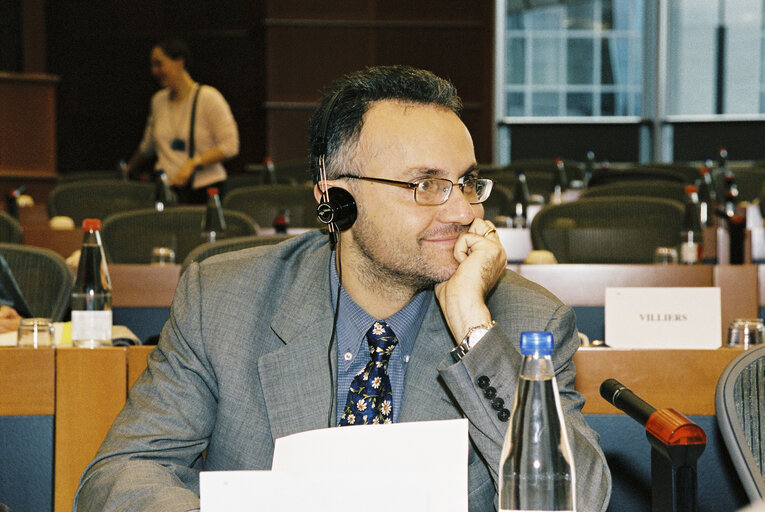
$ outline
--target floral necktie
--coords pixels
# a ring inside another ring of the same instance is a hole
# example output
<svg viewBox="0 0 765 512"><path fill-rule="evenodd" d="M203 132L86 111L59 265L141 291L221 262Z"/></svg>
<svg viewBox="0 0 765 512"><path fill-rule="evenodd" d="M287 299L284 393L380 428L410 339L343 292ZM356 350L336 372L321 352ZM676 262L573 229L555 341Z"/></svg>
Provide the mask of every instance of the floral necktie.
<svg viewBox="0 0 765 512"><path fill-rule="evenodd" d="M367 364L355 377L350 386L346 404L340 420L340 426L367 424L392 423L392 394L390 380L387 372L387 368L390 357L398 341L395 335L385 322L375 322L366 334L369 346L370 360Z"/></svg>

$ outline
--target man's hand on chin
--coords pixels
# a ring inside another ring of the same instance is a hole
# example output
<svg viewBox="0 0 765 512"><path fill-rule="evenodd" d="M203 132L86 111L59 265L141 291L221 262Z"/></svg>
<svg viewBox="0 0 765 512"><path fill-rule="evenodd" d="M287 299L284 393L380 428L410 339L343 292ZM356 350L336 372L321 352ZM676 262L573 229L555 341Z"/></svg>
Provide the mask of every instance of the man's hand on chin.
<svg viewBox="0 0 765 512"><path fill-rule="evenodd" d="M454 339L459 344L470 328L491 323L491 314L485 303L486 295L496 284L506 267L506 254L492 222L477 218L470 226L468 231L459 236L454 246L454 256L459 264L457 269L450 279L435 286L435 293Z"/></svg>

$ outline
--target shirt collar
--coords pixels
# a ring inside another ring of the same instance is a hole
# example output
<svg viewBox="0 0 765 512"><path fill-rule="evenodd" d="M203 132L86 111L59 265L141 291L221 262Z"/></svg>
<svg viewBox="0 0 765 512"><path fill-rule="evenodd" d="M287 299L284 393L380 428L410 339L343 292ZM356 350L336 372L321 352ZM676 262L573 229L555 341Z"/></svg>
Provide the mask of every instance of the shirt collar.
<svg viewBox="0 0 765 512"><path fill-rule="evenodd" d="M394 356L398 353L399 357L408 358L412 351L414 343L433 296L432 290L426 290L417 294L410 303L387 319L374 318L353 301L344 288L340 284L335 263L337 253L333 251L330 261L330 289L333 311L336 304L338 287L340 290L340 302L337 323L338 354L352 353L354 360L361 347L366 348L366 333L375 321L383 320L391 327L400 344L394 352Z"/></svg>

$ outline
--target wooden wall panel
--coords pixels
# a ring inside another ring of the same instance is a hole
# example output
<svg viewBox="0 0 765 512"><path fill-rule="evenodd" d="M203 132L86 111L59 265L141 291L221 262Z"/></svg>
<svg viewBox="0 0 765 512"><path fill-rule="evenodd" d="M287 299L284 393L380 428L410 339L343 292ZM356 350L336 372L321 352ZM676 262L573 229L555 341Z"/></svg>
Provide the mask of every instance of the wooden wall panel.
<svg viewBox="0 0 765 512"><path fill-rule="evenodd" d="M321 89L346 73L374 65L407 64L428 69L453 81L468 106L464 119L474 138L478 161L491 161L494 3L487 0L468 2L449 0L435 5L429 2L383 1L300 2L296 0L284 2L273 0L267 2L264 22L266 33L268 143L271 154L277 161L304 157L306 135L297 122L308 118L301 110L311 111L315 107ZM285 105L291 105L292 111L288 112Z"/></svg>
<svg viewBox="0 0 765 512"><path fill-rule="evenodd" d="M319 26L273 26L267 25L268 66L267 89L268 101L308 102L314 107L319 98L319 91L334 80L349 72L363 68L370 64L371 52L367 28L355 27Z"/></svg>

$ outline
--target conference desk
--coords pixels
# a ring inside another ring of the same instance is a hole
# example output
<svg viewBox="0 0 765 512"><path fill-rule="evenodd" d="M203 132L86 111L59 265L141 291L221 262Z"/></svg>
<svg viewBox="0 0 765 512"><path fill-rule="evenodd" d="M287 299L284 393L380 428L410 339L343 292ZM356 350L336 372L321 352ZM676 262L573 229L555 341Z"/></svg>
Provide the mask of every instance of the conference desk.
<svg viewBox="0 0 765 512"><path fill-rule="evenodd" d="M560 264L556 265L508 265L509 269L545 287L574 309L577 315L579 329L593 339L604 339L604 319L605 291L607 287L719 287L721 292L721 339L724 339L729 321L735 318L760 317L760 306L765 306L765 265L642 265L590 264ZM113 304L115 311L115 323L128 326L140 339L145 340L148 335L157 334L168 317L173 294L180 275L181 264L161 266L114 264L109 266L113 287Z"/></svg>
<svg viewBox="0 0 765 512"><path fill-rule="evenodd" d="M8 488L0 488L0 502L5 502L15 510L40 510L69 511L81 472L94 455L112 422L124 404L128 391L145 367L148 353L153 346L100 348L95 350L72 348L48 349L8 348L0 349L0 434L4 442L0 445L0 482ZM579 372L575 386L587 399L584 411L593 427L601 433L601 441L610 463L626 457L633 459L632 468L643 466L643 472L648 471L648 444L640 430L625 440L624 432L634 428L633 422L599 397L598 387L605 378L616 377L658 408L671 407L685 414L709 419L714 413L714 388L723 368L741 351L736 349L700 350L620 350L605 348L581 349L574 358ZM720 482L735 480L735 475L718 475L727 466L718 462L726 456L707 420L703 426L710 435L710 445L700 462L701 474L715 482L699 483L700 492L710 485L719 490ZM612 510L626 510L617 498L618 485L615 490Z"/></svg>

